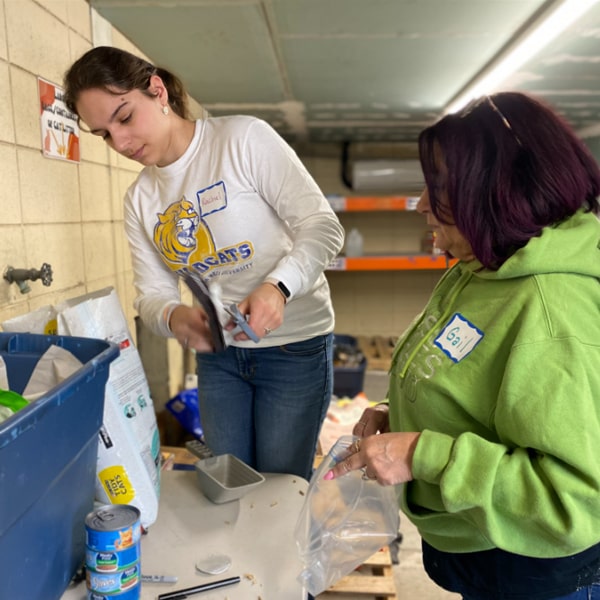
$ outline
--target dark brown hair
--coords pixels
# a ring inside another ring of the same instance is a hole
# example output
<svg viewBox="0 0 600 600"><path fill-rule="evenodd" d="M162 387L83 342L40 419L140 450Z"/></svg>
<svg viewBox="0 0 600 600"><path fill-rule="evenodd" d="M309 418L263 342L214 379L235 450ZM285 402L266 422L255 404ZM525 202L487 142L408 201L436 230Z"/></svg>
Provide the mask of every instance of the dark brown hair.
<svg viewBox="0 0 600 600"><path fill-rule="evenodd" d="M121 49L107 46L102 46L91 49L84 54L69 68L64 77L64 98L67 108L77 115L76 104L82 91L95 88L103 89L111 93L120 93L137 89L147 95L151 95L148 89L151 76L158 75L164 83L167 89L169 97L169 105L175 113L184 118L190 118L187 102L187 94L183 84L179 78L165 69L153 65L147 61Z"/></svg>
<svg viewBox="0 0 600 600"><path fill-rule="evenodd" d="M600 168L590 151L561 117L547 105L525 94L514 92L505 92L482 98L458 113L449 115L422 131L419 137L419 152L433 215L441 222L455 224L469 242L477 259L487 268L496 269L531 238L540 235L542 228L557 224L580 210L599 212ZM449 205L440 202L442 188L447 194ZM440 172L440 157L445 164L447 175Z"/></svg>

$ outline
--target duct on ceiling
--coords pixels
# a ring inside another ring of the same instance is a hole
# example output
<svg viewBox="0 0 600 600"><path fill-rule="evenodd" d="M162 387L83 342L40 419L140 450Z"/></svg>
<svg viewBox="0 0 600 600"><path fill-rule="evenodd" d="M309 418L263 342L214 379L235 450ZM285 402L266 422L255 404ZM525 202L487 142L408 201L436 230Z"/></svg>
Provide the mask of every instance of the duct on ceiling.
<svg viewBox="0 0 600 600"><path fill-rule="evenodd" d="M354 191L398 194L420 192L425 186L424 179L419 160L411 158L378 158L350 156L350 144L344 144L342 154L342 179L345 185Z"/></svg>
<svg viewBox="0 0 600 600"><path fill-rule="evenodd" d="M425 185L419 160L397 160L381 159L379 160L357 160L352 163L352 189L361 191L374 190L380 191L407 192L421 191Z"/></svg>

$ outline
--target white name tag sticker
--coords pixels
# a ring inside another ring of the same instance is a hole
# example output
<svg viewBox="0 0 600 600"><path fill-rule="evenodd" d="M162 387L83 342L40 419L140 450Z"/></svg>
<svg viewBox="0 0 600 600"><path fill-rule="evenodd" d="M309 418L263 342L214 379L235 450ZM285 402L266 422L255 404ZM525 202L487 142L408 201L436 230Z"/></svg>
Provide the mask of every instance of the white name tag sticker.
<svg viewBox="0 0 600 600"><path fill-rule="evenodd" d="M441 349L452 361L458 362L467 356L484 337L484 333L474 325L458 313L455 313L446 326L434 341L435 345Z"/></svg>
<svg viewBox="0 0 600 600"><path fill-rule="evenodd" d="M202 217L223 209L227 206L227 196L224 182L221 181L197 192L197 196L201 210Z"/></svg>

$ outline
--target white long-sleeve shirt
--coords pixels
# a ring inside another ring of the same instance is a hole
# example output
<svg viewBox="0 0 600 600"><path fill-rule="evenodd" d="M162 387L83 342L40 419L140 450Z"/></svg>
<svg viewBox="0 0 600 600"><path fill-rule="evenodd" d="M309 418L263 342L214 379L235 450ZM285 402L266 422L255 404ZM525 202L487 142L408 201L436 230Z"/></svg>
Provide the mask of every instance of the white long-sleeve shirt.
<svg viewBox="0 0 600 600"><path fill-rule="evenodd" d="M197 120L193 138L185 153L175 162L165 167L145 167L127 192L125 199L125 226L133 261L134 281L138 294L134 305L146 325L159 335L171 335L164 318L165 308L179 302L178 271L190 270L199 273L210 286L218 284L224 304L238 303L268 277L282 281L291 293L285 308L283 325L260 342L258 346L272 346L310 338L334 330L334 315L324 270L341 249L344 237L343 229L324 195L290 146L265 122L247 115ZM232 342L240 346L254 346L254 342Z"/></svg>

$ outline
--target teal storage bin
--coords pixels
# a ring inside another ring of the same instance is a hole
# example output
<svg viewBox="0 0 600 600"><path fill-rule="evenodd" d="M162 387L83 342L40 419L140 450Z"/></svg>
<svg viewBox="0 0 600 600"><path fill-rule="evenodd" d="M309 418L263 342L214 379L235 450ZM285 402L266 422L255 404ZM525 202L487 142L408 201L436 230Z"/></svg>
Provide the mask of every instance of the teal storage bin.
<svg viewBox="0 0 600 600"><path fill-rule="evenodd" d="M110 363L119 356L117 344L96 339L16 333L0 333L0 354L6 365L10 389L19 393L23 391L38 360L51 345L58 345L69 351L83 364L82 368L42 397L34 401L0 425L0 564L0 598L28 600L59 600L85 558L85 517L94 504L98 437L103 418L105 385L109 375Z"/></svg>

